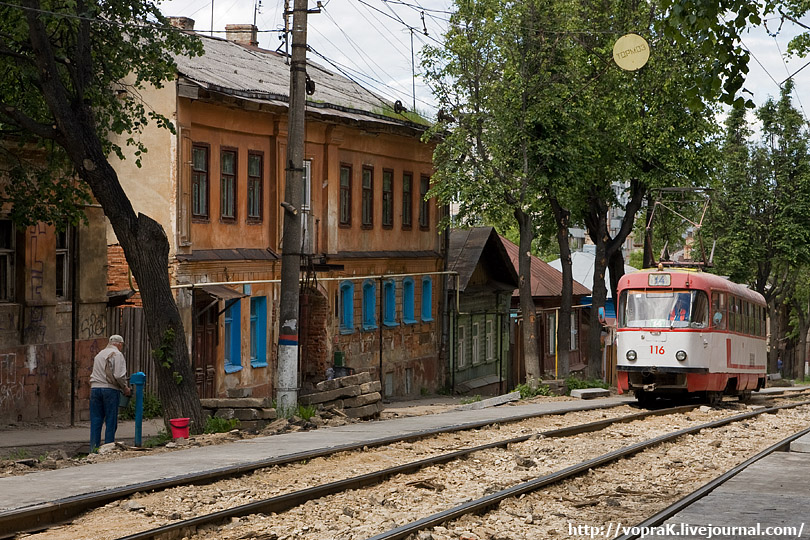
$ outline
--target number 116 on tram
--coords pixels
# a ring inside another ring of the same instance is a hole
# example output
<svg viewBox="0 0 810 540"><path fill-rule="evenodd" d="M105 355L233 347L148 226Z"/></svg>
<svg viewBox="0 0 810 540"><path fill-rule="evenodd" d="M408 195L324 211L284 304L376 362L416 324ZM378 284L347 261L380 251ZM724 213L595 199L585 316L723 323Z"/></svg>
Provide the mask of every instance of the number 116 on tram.
<svg viewBox="0 0 810 540"><path fill-rule="evenodd" d="M719 402L724 394L739 396L742 401L766 384L766 302L761 294L719 276L685 268L661 268L623 275L618 288L617 372L619 393L633 392L642 405L648 405L658 397L679 397L698 395L713 403Z"/></svg>

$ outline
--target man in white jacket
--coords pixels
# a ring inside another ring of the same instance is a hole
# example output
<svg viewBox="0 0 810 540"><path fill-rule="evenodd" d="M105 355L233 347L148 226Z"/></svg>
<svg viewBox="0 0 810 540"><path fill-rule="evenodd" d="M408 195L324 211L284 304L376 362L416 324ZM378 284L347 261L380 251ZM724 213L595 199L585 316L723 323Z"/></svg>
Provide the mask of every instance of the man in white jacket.
<svg viewBox="0 0 810 540"><path fill-rule="evenodd" d="M121 351L124 341L121 335L112 335L109 339L108 346L96 355L90 380L91 391L90 398L90 416L91 422L90 451L95 453L100 445L102 423L105 424L105 444L114 442L117 424L119 401L121 391L126 396L130 395L131 391L127 382L125 358Z"/></svg>

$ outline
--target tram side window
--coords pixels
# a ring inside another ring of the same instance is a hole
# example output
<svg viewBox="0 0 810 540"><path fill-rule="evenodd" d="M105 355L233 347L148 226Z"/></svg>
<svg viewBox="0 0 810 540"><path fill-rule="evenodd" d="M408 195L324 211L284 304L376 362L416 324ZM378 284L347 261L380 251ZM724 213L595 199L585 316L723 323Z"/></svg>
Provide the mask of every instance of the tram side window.
<svg viewBox="0 0 810 540"><path fill-rule="evenodd" d="M754 312L754 306L749 303L748 308L749 321L748 330L749 335L756 335L756 327L755 329L756 322L756 318Z"/></svg>
<svg viewBox="0 0 810 540"><path fill-rule="evenodd" d="M690 326L693 328L704 328L708 327L709 319L709 307L708 296L703 291L698 291L693 294L693 303L691 311L692 317L691 315Z"/></svg>
<svg viewBox="0 0 810 540"><path fill-rule="evenodd" d="M714 328L725 330L727 327L727 321L728 317L726 311L726 300L725 293L714 292L712 295L712 319Z"/></svg>
<svg viewBox="0 0 810 540"><path fill-rule="evenodd" d="M729 330L734 331L734 332L738 331L738 309L739 311L738 299L734 297L731 297L729 303Z"/></svg>

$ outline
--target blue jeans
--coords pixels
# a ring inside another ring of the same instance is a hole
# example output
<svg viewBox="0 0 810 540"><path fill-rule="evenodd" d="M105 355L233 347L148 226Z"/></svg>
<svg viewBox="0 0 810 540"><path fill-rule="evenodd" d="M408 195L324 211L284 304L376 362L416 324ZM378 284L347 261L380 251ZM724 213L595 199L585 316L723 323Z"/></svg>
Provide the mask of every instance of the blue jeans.
<svg viewBox="0 0 810 540"><path fill-rule="evenodd" d="M106 424L105 433L105 444L114 442L117 426L119 399L120 393L117 389L105 388L92 388L90 398L90 418L91 422L90 445L90 451L95 452L100 445L102 424Z"/></svg>

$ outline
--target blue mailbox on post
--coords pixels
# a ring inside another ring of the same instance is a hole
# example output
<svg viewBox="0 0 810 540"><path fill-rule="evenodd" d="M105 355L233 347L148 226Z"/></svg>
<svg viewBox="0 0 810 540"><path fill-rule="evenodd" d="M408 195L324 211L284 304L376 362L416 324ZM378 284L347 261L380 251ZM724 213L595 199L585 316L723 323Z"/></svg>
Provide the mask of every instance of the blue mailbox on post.
<svg viewBox="0 0 810 540"><path fill-rule="evenodd" d="M142 431L143 409L144 388L146 380L146 375L142 372L138 372L131 375L129 383L135 388L135 438L134 442L135 446L140 447L142 444Z"/></svg>

